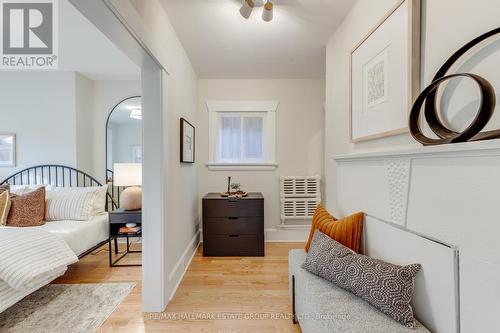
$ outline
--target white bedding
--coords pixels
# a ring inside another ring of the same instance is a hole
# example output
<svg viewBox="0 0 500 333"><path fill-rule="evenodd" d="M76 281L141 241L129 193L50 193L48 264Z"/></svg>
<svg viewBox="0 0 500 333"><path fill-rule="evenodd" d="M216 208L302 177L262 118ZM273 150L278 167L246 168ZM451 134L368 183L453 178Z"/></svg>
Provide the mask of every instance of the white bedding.
<svg viewBox="0 0 500 333"><path fill-rule="evenodd" d="M16 272L22 279L18 281L12 278L8 281L0 277L0 313L21 299L42 287L65 273L67 266L77 261L77 256L85 252L108 238L109 232L108 213L93 217L88 221L75 221L71 220L46 222L43 226L29 227L8 227L0 226L0 276L3 269L13 262L10 256L28 260L30 264L19 259L20 264ZM24 241L14 243L25 243L29 237L37 237L31 234L48 235L54 244L64 241L56 246L56 256L42 255L49 252L44 249L49 245L43 243L34 247L27 245L23 250L22 246L6 246L2 250L2 245L7 243L9 239L18 238ZM40 267L37 263L44 261L47 265L47 270L35 279L29 279L31 274L35 271L32 267ZM41 256L32 252L28 257L24 254L36 248L40 249ZM8 274L4 272L3 276L9 279ZM24 282L23 286L19 286L19 281ZM13 283L17 288L13 289ZM29 281L20 281L24 279Z"/></svg>
<svg viewBox="0 0 500 333"><path fill-rule="evenodd" d="M51 233L29 229L27 230L21 230L18 228L2 228L0 234L0 312L4 310L29 293L45 285L65 272L68 265L75 263L79 260L74 253L69 247L66 242Z"/></svg>
<svg viewBox="0 0 500 333"><path fill-rule="evenodd" d="M77 256L78 256L98 244L108 239L109 234L108 213L93 217L87 221L64 220L62 221L48 221L42 226L18 228L16 227L0 227L0 233L2 228L23 229L46 231L64 240Z"/></svg>

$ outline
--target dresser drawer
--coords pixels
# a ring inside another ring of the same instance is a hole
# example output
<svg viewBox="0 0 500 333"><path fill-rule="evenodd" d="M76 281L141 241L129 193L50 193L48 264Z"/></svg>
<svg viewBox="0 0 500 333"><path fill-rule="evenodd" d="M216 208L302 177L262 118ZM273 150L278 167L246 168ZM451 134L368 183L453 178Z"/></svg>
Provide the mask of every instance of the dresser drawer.
<svg viewBox="0 0 500 333"><path fill-rule="evenodd" d="M207 218L204 226L205 230L204 229L205 234L223 235L236 234L242 235L247 234L254 234L258 235L263 233L263 217L235 217L233 218Z"/></svg>
<svg viewBox="0 0 500 333"><path fill-rule="evenodd" d="M207 235L203 241L203 252L204 256L264 256L264 235Z"/></svg>
<svg viewBox="0 0 500 333"><path fill-rule="evenodd" d="M227 200L203 200L203 211L204 217L260 217L264 216L264 209L263 200L257 200L259 199L251 200L240 199L238 200L232 201L225 199Z"/></svg>

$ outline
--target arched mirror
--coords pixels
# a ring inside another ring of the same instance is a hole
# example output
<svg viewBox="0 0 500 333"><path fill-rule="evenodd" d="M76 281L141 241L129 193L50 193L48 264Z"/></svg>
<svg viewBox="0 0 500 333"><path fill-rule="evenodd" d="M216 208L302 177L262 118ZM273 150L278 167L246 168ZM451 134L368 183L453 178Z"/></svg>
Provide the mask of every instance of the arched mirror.
<svg viewBox="0 0 500 333"><path fill-rule="evenodd" d="M106 172L107 182L111 185L112 197L118 201L120 193L120 189L116 189L114 185L113 166L118 163L142 163L142 119L141 96L133 96L125 99L118 103L111 111L108 117L106 127Z"/></svg>

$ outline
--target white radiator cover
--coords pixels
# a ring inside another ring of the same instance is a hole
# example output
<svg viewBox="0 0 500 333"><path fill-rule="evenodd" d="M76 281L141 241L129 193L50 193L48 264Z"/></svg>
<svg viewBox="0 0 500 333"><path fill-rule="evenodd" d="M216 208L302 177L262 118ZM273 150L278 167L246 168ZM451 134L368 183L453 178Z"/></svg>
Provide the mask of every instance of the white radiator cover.
<svg viewBox="0 0 500 333"><path fill-rule="evenodd" d="M286 220L296 220L311 219L317 206L321 201L320 180L321 180L320 176L314 175L316 176L284 176L280 177L280 191L281 213L281 223L285 224Z"/></svg>
<svg viewBox="0 0 500 333"><path fill-rule="evenodd" d="M336 157L337 169L338 211L342 214L361 210L381 221L391 223L396 227L450 245L459 252L457 282L450 277L443 283L444 287L457 283L457 290L452 299L456 299L457 318L450 318L444 315L427 318L426 326L437 328L436 332L456 332L469 333L497 331L500 306L500 226L498 219L500 212L500 139L491 141L456 144L390 152L345 155ZM448 308L454 306L444 294L427 295L430 307L439 307L446 303ZM398 253L401 249L393 242L387 241L377 245L378 254ZM414 311L423 313L427 310L417 306ZM412 250L417 253L423 250L417 246ZM367 227L367 238L371 232Z"/></svg>

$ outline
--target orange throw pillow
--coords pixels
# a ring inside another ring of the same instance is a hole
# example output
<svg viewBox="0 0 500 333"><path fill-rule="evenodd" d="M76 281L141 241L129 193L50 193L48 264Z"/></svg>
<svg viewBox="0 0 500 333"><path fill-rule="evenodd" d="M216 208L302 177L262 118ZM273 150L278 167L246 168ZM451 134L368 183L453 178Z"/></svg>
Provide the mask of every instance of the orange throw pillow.
<svg viewBox="0 0 500 333"><path fill-rule="evenodd" d="M339 220L330 214L322 205L318 205L313 218L309 238L305 247L306 252L308 251L316 228L331 238L358 253L360 250L364 213L360 212L349 216Z"/></svg>

